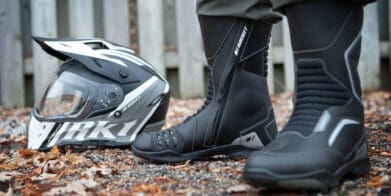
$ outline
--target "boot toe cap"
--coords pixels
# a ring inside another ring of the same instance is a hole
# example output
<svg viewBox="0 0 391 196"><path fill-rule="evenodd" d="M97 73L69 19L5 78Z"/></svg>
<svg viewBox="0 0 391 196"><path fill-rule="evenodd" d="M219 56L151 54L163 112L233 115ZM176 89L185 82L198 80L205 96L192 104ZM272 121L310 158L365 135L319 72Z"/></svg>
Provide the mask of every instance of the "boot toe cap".
<svg viewBox="0 0 391 196"><path fill-rule="evenodd" d="M256 173L267 173L271 175L288 175L301 174L313 172L322 170L333 171L342 163L343 158L336 154L326 150L320 150L320 151L293 153L269 152L262 152L262 151L251 154L247 161L245 168L245 172Z"/></svg>
<svg viewBox="0 0 391 196"><path fill-rule="evenodd" d="M133 143L133 148L134 148L140 151L153 151L153 139L152 135L143 133L143 134L138 135Z"/></svg>

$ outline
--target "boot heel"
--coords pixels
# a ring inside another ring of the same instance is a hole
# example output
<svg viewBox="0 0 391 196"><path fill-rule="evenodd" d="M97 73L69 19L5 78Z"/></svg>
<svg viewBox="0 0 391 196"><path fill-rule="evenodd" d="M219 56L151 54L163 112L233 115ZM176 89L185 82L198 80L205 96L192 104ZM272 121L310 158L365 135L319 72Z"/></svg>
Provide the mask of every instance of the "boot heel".
<svg viewBox="0 0 391 196"><path fill-rule="evenodd" d="M349 173L349 175L352 175L353 177L357 177L361 176L370 171L370 162L368 152L368 146L366 140L364 143L356 153L353 162L353 168Z"/></svg>
<svg viewBox="0 0 391 196"><path fill-rule="evenodd" d="M353 169L353 170L349 172L349 176L350 175L354 177L359 177L369 172L370 170L370 164L369 159L365 159L367 160L362 160L358 163L356 163L356 165Z"/></svg>

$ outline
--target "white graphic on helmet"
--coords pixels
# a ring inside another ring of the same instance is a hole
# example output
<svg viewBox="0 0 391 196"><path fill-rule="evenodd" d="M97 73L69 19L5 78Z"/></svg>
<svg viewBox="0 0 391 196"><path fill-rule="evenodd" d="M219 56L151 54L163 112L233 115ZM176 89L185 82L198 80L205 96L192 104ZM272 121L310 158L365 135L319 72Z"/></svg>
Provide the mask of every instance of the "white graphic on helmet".
<svg viewBox="0 0 391 196"><path fill-rule="evenodd" d="M78 41L69 41L65 43L46 41L45 43L54 49L58 51L65 52L73 54L81 54L98 59L100 59L112 62L118 64L122 66L127 67L125 63L117 59L109 58L96 52L91 48L84 44L84 42Z"/></svg>
<svg viewBox="0 0 391 196"><path fill-rule="evenodd" d="M127 123L123 123L111 124L107 121L89 121L85 122L65 123L58 131L49 141L48 147L54 146L58 141L65 140L71 140L82 141L86 139L114 140L118 136L126 136L129 132L134 126L138 122L135 120ZM117 127L121 127L118 131ZM62 134L66 133L65 136Z"/></svg>

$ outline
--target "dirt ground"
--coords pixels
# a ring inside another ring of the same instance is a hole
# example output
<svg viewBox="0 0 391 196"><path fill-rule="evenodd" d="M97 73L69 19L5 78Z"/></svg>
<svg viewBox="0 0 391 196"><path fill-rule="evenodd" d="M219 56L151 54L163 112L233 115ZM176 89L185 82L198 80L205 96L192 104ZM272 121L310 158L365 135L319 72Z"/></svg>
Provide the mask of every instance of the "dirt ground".
<svg viewBox="0 0 391 196"><path fill-rule="evenodd" d="M5 109L0 107L0 195L52 195L56 194L95 195L125 195L143 193L171 195L172 194L214 195L237 194L257 194L286 195L319 194L315 192L307 192L303 190L269 190L262 188L256 188L246 185L241 178L242 170L246 162L242 159L232 160L221 156L217 156L205 161L187 162L183 164L163 164L157 165L135 157L129 149L97 149L80 152L62 151L56 147L46 153L26 149L27 138L23 134L31 109L27 108ZM391 195L391 92L372 92L364 94L364 101L366 117L365 125L368 132L371 162L372 166L370 173L356 179L345 180L342 185L332 190L328 194L339 195ZM203 99L196 99L184 100L172 99L168 113L166 127L179 123L187 116L196 111L203 103ZM280 130L288 119L292 109L291 94L286 93L271 97Z"/></svg>

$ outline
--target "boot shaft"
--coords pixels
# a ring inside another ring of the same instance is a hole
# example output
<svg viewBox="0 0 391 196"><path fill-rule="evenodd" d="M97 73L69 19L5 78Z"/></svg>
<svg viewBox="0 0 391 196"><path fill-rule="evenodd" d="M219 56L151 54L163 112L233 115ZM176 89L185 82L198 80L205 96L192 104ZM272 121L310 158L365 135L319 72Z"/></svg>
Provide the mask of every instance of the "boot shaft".
<svg viewBox="0 0 391 196"><path fill-rule="evenodd" d="M209 116L215 118L206 125L206 134L200 133L204 135L204 145L207 146L223 144L241 135L245 135L254 132L259 132L269 128L269 137L260 138L264 144L269 143L276 134L277 130L274 120L274 113L271 104L266 83L268 46L272 24L228 17L219 17L199 16L200 23L204 44L206 57L209 65L211 74L210 83L212 87L213 95L208 108ZM238 130L243 132L238 134Z"/></svg>
<svg viewBox="0 0 391 196"><path fill-rule="evenodd" d="M357 67L360 55L361 39L361 31L363 19L363 6L343 3L338 1L314 0L314 1L301 3L287 7L286 12L291 30L292 45L294 52L296 81L293 113L288 123L284 128L282 132L296 131L303 136L325 135L320 137L318 142L323 141L325 145L336 149L345 155L350 155L355 149L356 144L361 144L365 140L364 117L363 106L361 102L361 90Z"/></svg>
<svg viewBox="0 0 391 196"><path fill-rule="evenodd" d="M290 6L285 10L288 17L294 54L296 69L300 71L300 66L302 61L312 60L316 59L321 62L323 71L344 88L348 89L349 93L359 101L361 100L361 90L359 78L357 70L361 47L361 31L363 19L363 6L358 4L354 5L336 1L315 0L309 3L304 3Z"/></svg>
<svg viewBox="0 0 391 196"><path fill-rule="evenodd" d="M272 24L262 22L258 22L249 20L229 17L215 17L199 15L199 20L204 44L205 54L212 76L214 93L217 93L223 87L219 85L225 83L221 81L227 80L229 73L238 66L245 70L258 75L266 77L267 73L267 52Z"/></svg>

